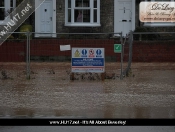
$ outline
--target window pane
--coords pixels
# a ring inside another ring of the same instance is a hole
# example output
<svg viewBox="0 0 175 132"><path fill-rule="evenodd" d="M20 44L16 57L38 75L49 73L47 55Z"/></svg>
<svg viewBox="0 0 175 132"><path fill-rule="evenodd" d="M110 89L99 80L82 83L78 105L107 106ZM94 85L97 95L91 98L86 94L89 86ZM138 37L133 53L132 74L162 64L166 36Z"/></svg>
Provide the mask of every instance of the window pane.
<svg viewBox="0 0 175 132"><path fill-rule="evenodd" d="M5 9L4 8L0 8L0 20L4 20L5 16Z"/></svg>
<svg viewBox="0 0 175 132"><path fill-rule="evenodd" d="M94 22L97 22L97 10L94 10Z"/></svg>
<svg viewBox="0 0 175 132"><path fill-rule="evenodd" d="M68 0L68 8L71 8L71 0Z"/></svg>
<svg viewBox="0 0 175 132"><path fill-rule="evenodd" d="M13 7L13 0L10 0L10 7Z"/></svg>
<svg viewBox="0 0 175 132"><path fill-rule="evenodd" d="M83 7L90 7L90 0L83 0Z"/></svg>
<svg viewBox="0 0 175 132"><path fill-rule="evenodd" d="M83 22L90 22L90 10L83 10Z"/></svg>
<svg viewBox="0 0 175 132"><path fill-rule="evenodd" d="M90 0L75 0L75 6L78 7L90 7Z"/></svg>
<svg viewBox="0 0 175 132"><path fill-rule="evenodd" d="M1 0L0 3L0 7L4 7L4 0Z"/></svg>
<svg viewBox="0 0 175 132"><path fill-rule="evenodd" d="M71 9L68 9L68 22L71 22Z"/></svg>
<svg viewBox="0 0 175 132"><path fill-rule="evenodd" d="M94 8L97 8L97 0L94 0Z"/></svg>
<svg viewBox="0 0 175 132"><path fill-rule="evenodd" d="M75 21L76 22L90 22L90 10L75 10L75 19L74 17Z"/></svg>
<svg viewBox="0 0 175 132"><path fill-rule="evenodd" d="M82 15L83 10L75 10L74 13L75 18L74 19L75 22L83 22L83 13Z"/></svg>
<svg viewBox="0 0 175 132"><path fill-rule="evenodd" d="M83 3L83 0L75 0L75 6L78 7L82 7Z"/></svg>

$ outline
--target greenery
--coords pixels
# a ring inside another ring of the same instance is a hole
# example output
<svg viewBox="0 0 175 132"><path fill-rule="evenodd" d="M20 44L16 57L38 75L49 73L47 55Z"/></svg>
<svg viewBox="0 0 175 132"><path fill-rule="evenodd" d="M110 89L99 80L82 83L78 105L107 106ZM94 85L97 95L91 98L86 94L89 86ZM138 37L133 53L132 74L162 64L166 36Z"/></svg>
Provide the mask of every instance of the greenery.
<svg viewBox="0 0 175 132"><path fill-rule="evenodd" d="M25 24L20 27L20 32L32 32L32 26L27 24L25 26ZM27 38L26 35L27 34L19 34L19 39L23 39ZM32 38L32 35L29 37Z"/></svg>
<svg viewBox="0 0 175 132"><path fill-rule="evenodd" d="M29 24L31 24L30 21L31 17L29 17L15 32L32 32L32 25ZM11 35L15 37L12 39L26 39L27 38L25 34L12 34L14 35ZM20 3L24 0L16 0L16 8ZM32 39L32 34L31 37Z"/></svg>

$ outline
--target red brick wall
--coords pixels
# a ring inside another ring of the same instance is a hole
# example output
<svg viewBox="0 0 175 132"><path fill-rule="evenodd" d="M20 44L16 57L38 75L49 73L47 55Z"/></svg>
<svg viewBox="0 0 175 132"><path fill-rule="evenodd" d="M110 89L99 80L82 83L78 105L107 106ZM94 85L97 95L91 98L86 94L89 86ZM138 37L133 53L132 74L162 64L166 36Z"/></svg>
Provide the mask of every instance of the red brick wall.
<svg viewBox="0 0 175 132"><path fill-rule="evenodd" d="M4 42L0 47L0 62L17 62L26 61L26 43L24 42Z"/></svg>
<svg viewBox="0 0 175 132"><path fill-rule="evenodd" d="M171 41L157 41L143 42L137 41L139 42L134 42L133 47L133 61L142 62L175 62L175 42Z"/></svg>
<svg viewBox="0 0 175 132"><path fill-rule="evenodd" d="M34 56L69 56L71 55L71 51L60 51L60 45L66 45L70 44L72 48L73 47L93 47L104 48L114 44L114 40L99 40L95 39L85 40L67 40L62 39L58 40L32 40L31 43L31 55ZM114 54L111 54L111 48L106 48L106 53L109 55L116 55L112 52ZM112 48L113 50L113 47Z"/></svg>
<svg viewBox="0 0 175 132"><path fill-rule="evenodd" d="M114 53L114 44L114 40L110 39L98 40L99 39L81 40L75 40L55 39L50 39L52 40L46 39L40 40L35 39L37 40L31 40L31 47L30 45L31 51L31 56L69 56L71 55L71 51L60 51L60 45L64 45L69 44L73 47L98 47L105 48L105 55L108 56L117 56L117 61L120 61L120 54L116 53ZM175 42L163 41L164 42L152 41L147 42L141 41L134 41L133 46L133 59L132 57L133 62L175 62ZM6 42L0 46L0 62L22 62L26 61L26 42ZM128 61L128 44L126 44L125 47L124 51L125 53L124 57L124 61ZM115 43L119 43L120 42L115 42Z"/></svg>

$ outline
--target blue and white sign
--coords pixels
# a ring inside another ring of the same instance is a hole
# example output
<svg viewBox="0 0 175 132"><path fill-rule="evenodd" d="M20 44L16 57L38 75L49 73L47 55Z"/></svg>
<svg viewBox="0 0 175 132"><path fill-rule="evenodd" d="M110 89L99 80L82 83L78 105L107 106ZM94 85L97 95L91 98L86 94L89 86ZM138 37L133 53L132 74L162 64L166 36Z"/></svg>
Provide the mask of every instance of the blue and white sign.
<svg viewBox="0 0 175 132"><path fill-rule="evenodd" d="M105 63L104 52L104 48L72 48L72 60L71 64L72 72L92 72L101 73L105 72Z"/></svg>

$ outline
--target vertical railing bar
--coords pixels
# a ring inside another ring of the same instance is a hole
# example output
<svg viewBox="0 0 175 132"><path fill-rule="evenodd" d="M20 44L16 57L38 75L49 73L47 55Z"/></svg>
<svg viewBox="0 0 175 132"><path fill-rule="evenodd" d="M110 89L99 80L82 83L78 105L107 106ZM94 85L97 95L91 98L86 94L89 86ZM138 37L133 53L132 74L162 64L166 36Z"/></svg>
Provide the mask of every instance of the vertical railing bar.
<svg viewBox="0 0 175 132"><path fill-rule="evenodd" d="M122 47L121 56L121 72L120 79L123 80L123 43L122 32L121 35L121 49Z"/></svg>
<svg viewBox="0 0 175 132"><path fill-rule="evenodd" d="M28 64L29 76L30 79L30 40L31 33L29 31L28 36L28 42L29 46L27 47L29 47L28 56L28 62L29 64Z"/></svg>
<svg viewBox="0 0 175 132"><path fill-rule="evenodd" d="M28 61L29 58L28 57L29 45L28 40L29 40L28 36L28 32L26 32L27 39L27 43L26 54L26 63L27 67L26 71L27 75L27 79L29 79L29 70L28 72L29 68Z"/></svg>
<svg viewBox="0 0 175 132"><path fill-rule="evenodd" d="M133 38L133 31L130 31L129 36L129 41L128 39L129 47L129 53L128 60L129 58L128 63L128 64L125 70L123 71L123 75L125 75L125 77L128 73L131 67L132 59L132 52Z"/></svg>

